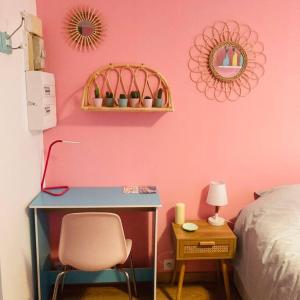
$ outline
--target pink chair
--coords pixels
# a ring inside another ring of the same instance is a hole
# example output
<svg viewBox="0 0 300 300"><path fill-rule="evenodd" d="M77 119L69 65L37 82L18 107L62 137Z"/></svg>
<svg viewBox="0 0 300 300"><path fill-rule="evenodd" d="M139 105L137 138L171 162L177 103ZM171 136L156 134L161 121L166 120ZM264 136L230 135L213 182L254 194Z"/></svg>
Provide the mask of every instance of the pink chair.
<svg viewBox="0 0 300 300"><path fill-rule="evenodd" d="M132 299L129 273L120 267L130 256L131 271L133 278L134 293L137 295L135 276L131 254L132 240L125 238L121 220L117 214L100 212L87 212L85 213L72 213L64 216L62 222L59 247L59 259L65 269L57 275L52 300L56 300L57 295L60 282L62 281L62 290L64 283L64 278L67 273L69 267L84 271L99 271L115 267L125 275L128 289L129 299Z"/></svg>

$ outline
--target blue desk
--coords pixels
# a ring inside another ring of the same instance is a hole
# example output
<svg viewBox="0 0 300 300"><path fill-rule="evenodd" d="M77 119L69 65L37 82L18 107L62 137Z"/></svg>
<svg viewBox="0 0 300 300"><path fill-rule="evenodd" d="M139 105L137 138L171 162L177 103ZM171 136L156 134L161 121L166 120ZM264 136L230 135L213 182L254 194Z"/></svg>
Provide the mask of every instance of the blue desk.
<svg viewBox="0 0 300 300"><path fill-rule="evenodd" d="M74 210L78 211L94 211L116 209L124 209L148 211L153 213L153 268L137 268L136 273L137 281L153 281L153 299L156 299L157 256L157 233L158 209L161 205L160 201L159 194L123 194L123 187L82 187L78 188L71 188L67 193L60 197L54 197L41 192L34 198L29 207L34 210L34 231L35 247L36 251L35 255L36 273L37 300L48 300L51 293L51 287L54 283L57 272L52 270L52 265L50 259L50 248L48 234L48 224L47 213L52 210L65 211L70 211ZM85 283L114 282L125 281L115 270L110 270L99 272L84 272L73 270L66 278L66 284L71 283Z"/></svg>

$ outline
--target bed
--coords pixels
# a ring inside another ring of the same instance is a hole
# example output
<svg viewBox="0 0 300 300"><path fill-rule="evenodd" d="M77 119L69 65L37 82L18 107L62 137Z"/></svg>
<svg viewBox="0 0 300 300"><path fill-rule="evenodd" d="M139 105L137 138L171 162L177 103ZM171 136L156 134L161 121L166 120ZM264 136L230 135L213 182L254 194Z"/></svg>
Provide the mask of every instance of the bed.
<svg viewBox="0 0 300 300"><path fill-rule="evenodd" d="M234 262L234 280L243 300L300 300L300 185L292 185L275 188L262 193L260 197L255 201L242 210L236 222L234 230L238 237L238 247L237 256Z"/></svg>

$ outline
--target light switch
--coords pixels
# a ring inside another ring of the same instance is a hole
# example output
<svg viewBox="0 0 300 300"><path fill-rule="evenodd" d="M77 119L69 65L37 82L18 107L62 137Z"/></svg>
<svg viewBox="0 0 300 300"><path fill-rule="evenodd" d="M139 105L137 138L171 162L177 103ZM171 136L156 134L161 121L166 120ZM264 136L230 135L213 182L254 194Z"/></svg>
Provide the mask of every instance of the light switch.
<svg viewBox="0 0 300 300"><path fill-rule="evenodd" d="M12 47L11 38L7 38L10 36L6 33L8 32L0 32L0 52L7 54L11 54L12 52Z"/></svg>

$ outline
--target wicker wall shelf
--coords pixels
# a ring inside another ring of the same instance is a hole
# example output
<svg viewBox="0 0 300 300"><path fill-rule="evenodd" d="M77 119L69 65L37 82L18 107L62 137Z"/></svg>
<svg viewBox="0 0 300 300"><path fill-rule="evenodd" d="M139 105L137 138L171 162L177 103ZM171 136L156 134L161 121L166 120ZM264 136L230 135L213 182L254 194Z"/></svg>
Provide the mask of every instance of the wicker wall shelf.
<svg viewBox="0 0 300 300"><path fill-rule="evenodd" d="M132 107L121 107L117 106L111 107L103 107L105 106L100 107L88 106L90 107L85 107L81 108L85 111L102 112L173 112L173 108L165 107L160 108L152 107L153 108L139 107L134 108Z"/></svg>
<svg viewBox="0 0 300 300"><path fill-rule="evenodd" d="M170 90L166 81L160 73L150 68L143 65L134 65L124 64L116 65L110 64L107 66L97 70L90 75L84 87L82 102L81 108L85 111L104 112L172 112L173 109ZM138 101L133 108L130 95L132 91L137 91L139 95ZM113 103L109 107L105 102L105 96L106 92L113 93ZM119 95L122 94L128 99L128 105L119 106ZM103 99L103 104L96 103L94 93L97 88L99 91L99 98ZM159 89L163 90L160 105L158 104L157 97ZM144 99L145 95L153 100L153 104L149 106Z"/></svg>

